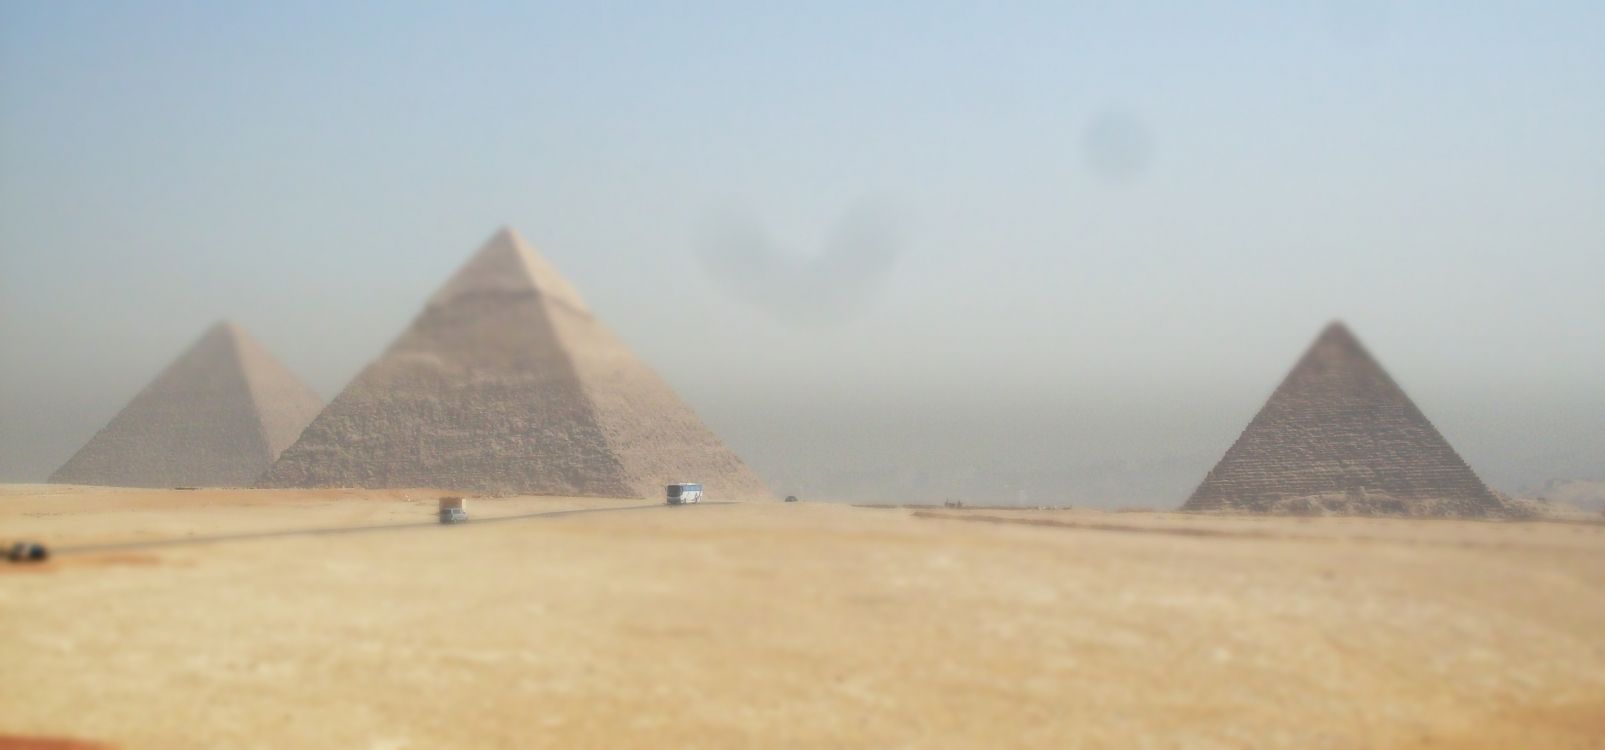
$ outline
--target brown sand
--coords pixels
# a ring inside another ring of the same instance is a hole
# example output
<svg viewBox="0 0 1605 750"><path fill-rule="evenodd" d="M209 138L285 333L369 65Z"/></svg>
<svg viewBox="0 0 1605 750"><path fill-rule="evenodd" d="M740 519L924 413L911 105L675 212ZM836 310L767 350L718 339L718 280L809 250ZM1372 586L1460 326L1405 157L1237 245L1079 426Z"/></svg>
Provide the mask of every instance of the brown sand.
<svg viewBox="0 0 1605 750"><path fill-rule="evenodd" d="M120 747L1190 747L1390 748L1598 747L1605 734L1605 525L1349 519L1213 518L1167 514L878 510L805 503L663 508L321 536L287 536L61 556L44 566L0 565L0 735L104 742ZM0 534L57 544L430 520L437 496L427 491L143 491L16 487L0 490ZM476 519L551 509L617 507L640 501L518 498L470 501Z"/></svg>
<svg viewBox="0 0 1605 750"><path fill-rule="evenodd" d="M103 750L112 746L101 743L88 742L69 738L30 736L0 735L0 750Z"/></svg>

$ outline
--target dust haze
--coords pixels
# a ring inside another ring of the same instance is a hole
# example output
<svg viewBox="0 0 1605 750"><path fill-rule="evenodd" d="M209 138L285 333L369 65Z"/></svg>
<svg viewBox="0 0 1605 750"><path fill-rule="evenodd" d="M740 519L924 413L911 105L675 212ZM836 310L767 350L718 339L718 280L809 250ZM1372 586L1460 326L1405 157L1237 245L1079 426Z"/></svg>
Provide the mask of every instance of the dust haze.
<svg viewBox="0 0 1605 750"><path fill-rule="evenodd" d="M1605 362L1599 169L1601 62L1591 9L1484 10L1445 21L1434 9L1333 2L1283 11L1066 9L1051 21L1020 13L899 25L876 9L845 33L763 12L724 24L600 14L462 10L451 25L389 28L348 45L355 19L324 19L329 33L300 41L299 13L208 11L172 22L8 7L0 103L0 479L37 482L59 467L213 320L235 319L329 400L407 324L416 305L490 228L513 224L582 290L602 317L767 476L829 497L890 499L915 484L959 488L977 502L1020 498L1165 507L1180 502L1324 323L1345 319L1488 483L1509 494L1529 493L1551 480L1596 479L1605 461ZM546 39L589 77L518 73ZM473 49L461 56L412 55L420 39ZM269 73L253 61L294 45L294 61ZM204 25L217 31L194 48L173 41ZM225 54L249 30L258 47Z"/></svg>
<svg viewBox="0 0 1605 750"><path fill-rule="evenodd" d="M1598 748L1605 726L1605 111L1605 5L1418 2L891 4L195 4L153 0L139 4L0 3L0 583L0 749L54 747L799 747Z"/></svg>

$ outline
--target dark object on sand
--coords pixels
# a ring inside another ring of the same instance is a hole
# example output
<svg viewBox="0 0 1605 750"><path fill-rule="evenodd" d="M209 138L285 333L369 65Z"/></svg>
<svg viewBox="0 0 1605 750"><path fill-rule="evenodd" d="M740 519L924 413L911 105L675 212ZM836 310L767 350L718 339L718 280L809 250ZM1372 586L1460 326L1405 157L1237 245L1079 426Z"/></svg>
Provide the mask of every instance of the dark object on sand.
<svg viewBox="0 0 1605 750"><path fill-rule="evenodd" d="M439 522L442 524L453 524L466 523L469 519L467 512L464 509L458 508L439 510Z"/></svg>
<svg viewBox="0 0 1605 750"><path fill-rule="evenodd" d="M468 521L468 516L465 498L456 496L440 497L439 504L439 523L444 524L464 523Z"/></svg>
<svg viewBox="0 0 1605 750"><path fill-rule="evenodd" d="M787 495L784 500L786 502L798 502L798 498L793 495Z"/></svg>
<svg viewBox="0 0 1605 750"><path fill-rule="evenodd" d="M48 549L41 544L33 542L17 542L12 547L8 555L8 559L13 562L40 562L48 559L49 555Z"/></svg>

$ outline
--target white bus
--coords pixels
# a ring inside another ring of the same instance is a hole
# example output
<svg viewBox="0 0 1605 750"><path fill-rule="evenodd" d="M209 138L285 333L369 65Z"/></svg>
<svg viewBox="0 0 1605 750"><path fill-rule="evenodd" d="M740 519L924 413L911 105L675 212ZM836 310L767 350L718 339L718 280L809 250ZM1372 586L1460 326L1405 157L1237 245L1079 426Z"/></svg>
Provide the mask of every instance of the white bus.
<svg viewBox="0 0 1605 750"><path fill-rule="evenodd" d="M668 504L672 505L686 503L698 503L703 495L703 485L695 483L679 483L667 485L666 491Z"/></svg>

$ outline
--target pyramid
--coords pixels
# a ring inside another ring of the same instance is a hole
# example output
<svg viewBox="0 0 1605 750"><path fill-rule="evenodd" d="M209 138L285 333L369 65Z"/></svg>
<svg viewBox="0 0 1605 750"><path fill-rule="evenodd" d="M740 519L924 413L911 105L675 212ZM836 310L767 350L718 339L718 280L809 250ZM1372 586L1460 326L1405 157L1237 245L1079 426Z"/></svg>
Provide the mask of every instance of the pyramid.
<svg viewBox="0 0 1605 750"><path fill-rule="evenodd" d="M266 469L323 407L322 400L242 329L225 321L211 328L143 390L49 479L57 483L144 487L204 486L247 486Z"/></svg>
<svg viewBox="0 0 1605 750"><path fill-rule="evenodd" d="M1268 513L1440 516L1483 516L1504 514L1505 508L1343 324L1333 322L1320 335L1229 450L1184 505L1182 510L1233 510Z"/></svg>
<svg viewBox="0 0 1605 750"><path fill-rule="evenodd" d="M636 358L590 311L574 287L508 228L496 233L428 302L407 331L330 403L258 484L276 487L429 487L481 493L661 498L666 483L704 482L712 499L769 498L766 487L698 418L658 375Z"/></svg>

